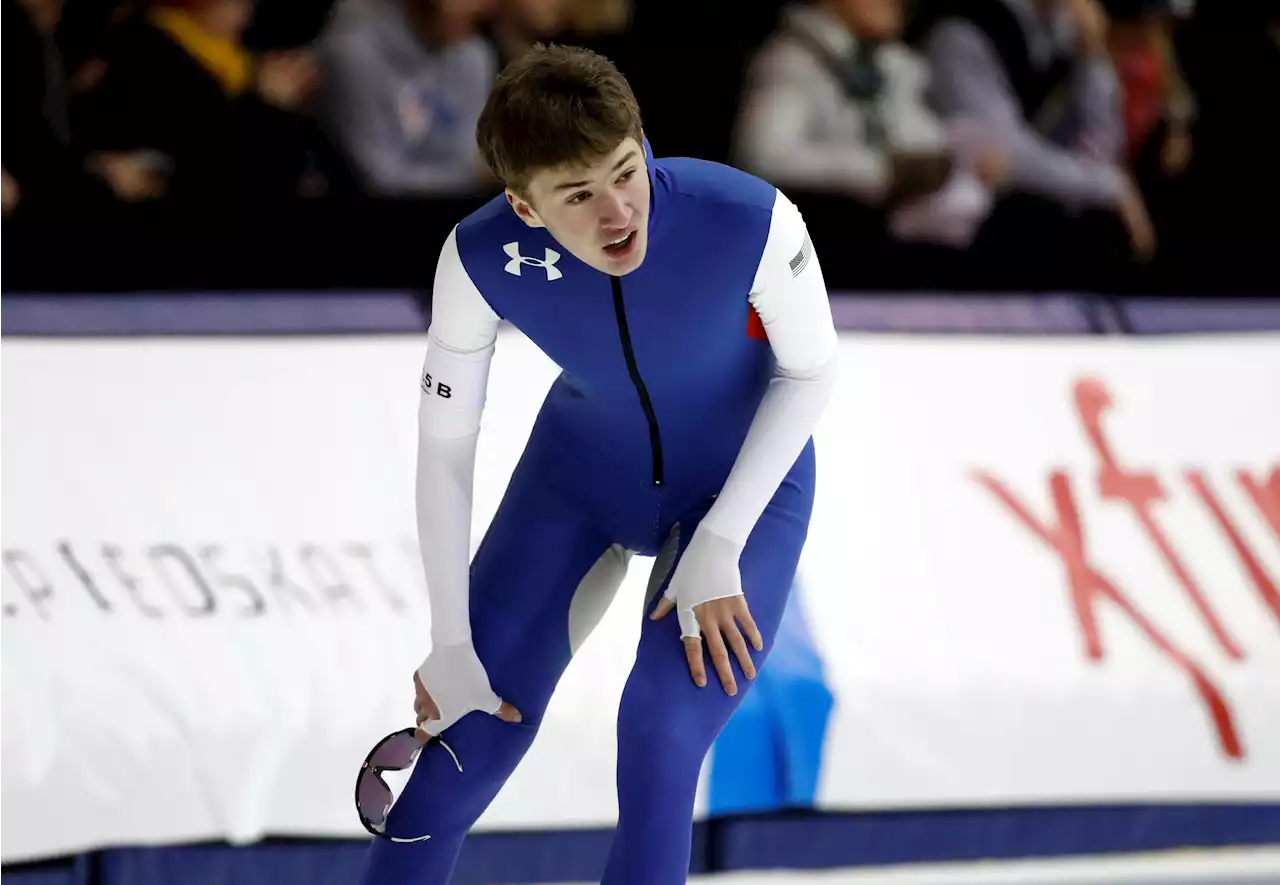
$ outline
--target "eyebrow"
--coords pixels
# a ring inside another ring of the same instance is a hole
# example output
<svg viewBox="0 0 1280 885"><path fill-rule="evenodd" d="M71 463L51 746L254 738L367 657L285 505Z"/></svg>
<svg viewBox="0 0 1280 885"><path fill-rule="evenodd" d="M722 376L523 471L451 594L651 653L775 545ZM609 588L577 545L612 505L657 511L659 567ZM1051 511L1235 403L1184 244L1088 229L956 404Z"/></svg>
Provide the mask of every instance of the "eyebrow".
<svg viewBox="0 0 1280 885"><path fill-rule="evenodd" d="M582 187L592 183L586 180L581 181L567 182L559 184L553 189L556 191L565 190ZM621 159L612 168L611 172L615 172L634 159L637 155L636 150L631 150Z"/></svg>

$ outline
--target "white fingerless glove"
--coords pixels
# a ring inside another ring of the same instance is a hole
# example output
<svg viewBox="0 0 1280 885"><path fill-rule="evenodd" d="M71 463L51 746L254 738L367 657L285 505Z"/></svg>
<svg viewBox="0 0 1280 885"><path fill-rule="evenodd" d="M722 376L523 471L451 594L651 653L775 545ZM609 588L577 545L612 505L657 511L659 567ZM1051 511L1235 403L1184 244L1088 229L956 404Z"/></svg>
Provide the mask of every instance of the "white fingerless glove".
<svg viewBox="0 0 1280 885"><path fill-rule="evenodd" d="M437 736L468 713L476 710L495 715L501 706L501 700L491 687L487 672L479 659L472 642L466 641L461 643L435 645L418 670L419 677L440 712L440 718L424 721L421 727L428 735Z"/></svg>
<svg viewBox="0 0 1280 885"><path fill-rule="evenodd" d="M743 546L699 526L680 559L664 595L666 599L674 603L683 637L700 637L700 628L694 612L695 607L709 601L743 594L739 565Z"/></svg>

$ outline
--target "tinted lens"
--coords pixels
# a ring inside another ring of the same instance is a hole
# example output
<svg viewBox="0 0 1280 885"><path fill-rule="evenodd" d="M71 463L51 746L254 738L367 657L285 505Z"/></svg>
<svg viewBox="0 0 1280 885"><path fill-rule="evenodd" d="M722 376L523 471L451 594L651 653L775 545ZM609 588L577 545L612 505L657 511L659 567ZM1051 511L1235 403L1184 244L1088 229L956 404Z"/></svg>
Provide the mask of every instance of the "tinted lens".
<svg viewBox="0 0 1280 885"><path fill-rule="evenodd" d="M392 801L392 791L372 769L366 769L360 776L356 794L358 810L362 818L379 830L385 825L386 815Z"/></svg>
<svg viewBox="0 0 1280 885"><path fill-rule="evenodd" d="M393 800L393 793L381 776L381 772L387 770L397 771L405 769L412 765L421 749L411 729L395 733L385 738L374 748L359 776L356 791L357 808L361 816L376 829L380 830L385 823L387 812Z"/></svg>
<svg viewBox="0 0 1280 885"><path fill-rule="evenodd" d="M410 766L414 761L421 747L411 732L402 731L387 737L376 747L370 756L369 767L387 770L401 770Z"/></svg>

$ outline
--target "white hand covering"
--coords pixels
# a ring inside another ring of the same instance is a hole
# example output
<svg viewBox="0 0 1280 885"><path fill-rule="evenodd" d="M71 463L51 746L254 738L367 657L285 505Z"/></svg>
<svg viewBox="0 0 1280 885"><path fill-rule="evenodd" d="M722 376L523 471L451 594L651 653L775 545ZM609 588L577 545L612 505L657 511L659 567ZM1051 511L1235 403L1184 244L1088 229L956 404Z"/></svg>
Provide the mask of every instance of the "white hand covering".
<svg viewBox="0 0 1280 885"><path fill-rule="evenodd" d="M501 700L492 690L487 673L476 653L472 641L453 644L436 644L417 672L439 710L440 718L424 721L420 726L426 733L434 736L440 734L468 713L477 710L494 715L501 706Z"/></svg>
<svg viewBox="0 0 1280 885"><path fill-rule="evenodd" d="M739 562L743 547L700 526L695 532L681 559L664 595L666 599L674 603L683 637L700 637L700 628L694 611L695 607L709 601L743 594L740 575Z"/></svg>

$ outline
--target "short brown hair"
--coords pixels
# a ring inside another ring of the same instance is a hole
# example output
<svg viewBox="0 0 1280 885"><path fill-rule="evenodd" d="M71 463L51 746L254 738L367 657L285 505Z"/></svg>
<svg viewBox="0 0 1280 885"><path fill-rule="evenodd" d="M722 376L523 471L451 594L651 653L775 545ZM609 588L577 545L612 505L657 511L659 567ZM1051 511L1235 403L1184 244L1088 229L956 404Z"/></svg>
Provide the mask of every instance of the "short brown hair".
<svg viewBox="0 0 1280 885"><path fill-rule="evenodd" d="M508 64L496 79L477 124L476 137L482 159L501 184L523 195L532 176L539 170L569 164L591 162L612 153L627 137L643 138L639 106L626 79L611 61L592 51L578 47L538 44L524 55Z"/></svg>

